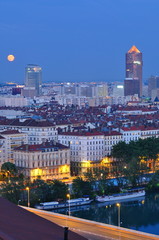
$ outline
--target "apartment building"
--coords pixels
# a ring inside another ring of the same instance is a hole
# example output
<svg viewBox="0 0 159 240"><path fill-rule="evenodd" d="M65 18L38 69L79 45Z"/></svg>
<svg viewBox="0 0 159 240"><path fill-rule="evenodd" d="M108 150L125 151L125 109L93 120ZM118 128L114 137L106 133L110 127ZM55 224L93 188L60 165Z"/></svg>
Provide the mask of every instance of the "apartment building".
<svg viewBox="0 0 159 240"><path fill-rule="evenodd" d="M11 130L19 130L19 131L27 134L28 136L28 143L31 144L41 144L41 143L46 141L46 140L50 141L57 140L57 131L55 125L46 120L36 120L30 119L26 120L14 119L7 119L5 120L1 120L0 123L0 130L10 129Z"/></svg>
<svg viewBox="0 0 159 240"><path fill-rule="evenodd" d="M132 127L128 128L124 127L120 129L120 131L123 135L123 141L127 143L129 143L131 141L135 141L139 140L139 139L141 136L141 129L138 127Z"/></svg>
<svg viewBox="0 0 159 240"><path fill-rule="evenodd" d="M61 144L65 144L66 146L70 147L70 151L71 171L72 175L79 175L83 173L87 168L87 165L88 167L90 161L98 161L102 159L105 155L105 151L104 146L105 142L104 141L104 134L103 134L99 132L63 132L65 133L60 133L58 136L58 140Z"/></svg>
<svg viewBox="0 0 159 240"><path fill-rule="evenodd" d="M149 137L153 137L158 138L159 136L159 128L151 127L142 127L141 130L141 139L145 139Z"/></svg>
<svg viewBox="0 0 159 240"><path fill-rule="evenodd" d="M31 178L29 179L33 180L39 177L44 180L58 179L69 178L70 176L70 150L68 147L61 144L50 141L51 142L47 142L40 144L33 145L29 145L25 144L21 146L14 149L13 157L16 165L22 172L25 176Z"/></svg>
<svg viewBox="0 0 159 240"><path fill-rule="evenodd" d="M6 130L2 132L0 132L0 136L4 138L5 140L5 142L3 143L5 151L5 162L9 161L12 162L13 162L13 149L23 144L27 144L28 142L28 135L26 133L22 133L17 130Z"/></svg>
<svg viewBox="0 0 159 240"><path fill-rule="evenodd" d="M115 131L108 131L110 132L106 132L104 133L105 145L105 155L108 156L111 154L112 147L117 144L121 141L123 141L123 134L119 132Z"/></svg>
<svg viewBox="0 0 159 240"><path fill-rule="evenodd" d="M0 135L0 169L2 165L2 164L6 162L7 160L7 153L6 148L7 142L6 138L5 138Z"/></svg>

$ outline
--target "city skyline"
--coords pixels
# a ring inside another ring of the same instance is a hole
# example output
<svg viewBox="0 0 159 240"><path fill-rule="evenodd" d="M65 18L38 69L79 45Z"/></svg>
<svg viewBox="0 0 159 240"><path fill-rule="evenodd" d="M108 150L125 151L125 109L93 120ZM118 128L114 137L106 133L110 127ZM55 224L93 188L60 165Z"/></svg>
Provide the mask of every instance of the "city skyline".
<svg viewBox="0 0 159 240"><path fill-rule="evenodd" d="M75 1L71 0L63 1L45 1L41 0L32 2L29 0L27 2L23 1L15 0L14 3L10 0L6 1L2 0L0 4L1 13L0 30L1 43L0 60L0 81L5 82L9 81L24 82L24 69L27 64L32 62L42 66L44 82L57 81L55 82L72 81L124 81L125 75L125 54L132 45L136 45L144 55L143 81L151 75L159 75L158 57L159 53L158 46L158 34L156 33L157 23L159 19L157 10L159 6L158 1L154 0L153 3L148 0L145 1L141 0L128 1L122 0L118 1L88 0ZM15 61L11 62L7 62L7 56L12 53L15 57ZM149 36L154 36L153 41ZM33 11L30 11L30 5L31 7Z"/></svg>

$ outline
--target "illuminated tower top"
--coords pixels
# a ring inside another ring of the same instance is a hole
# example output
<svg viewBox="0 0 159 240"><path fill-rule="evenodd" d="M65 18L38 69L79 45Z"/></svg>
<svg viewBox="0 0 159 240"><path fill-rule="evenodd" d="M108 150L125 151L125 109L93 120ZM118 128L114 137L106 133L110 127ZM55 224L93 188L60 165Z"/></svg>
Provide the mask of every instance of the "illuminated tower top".
<svg viewBox="0 0 159 240"><path fill-rule="evenodd" d="M140 52L136 46L134 44L128 52L129 53L140 53Z"/></svg>

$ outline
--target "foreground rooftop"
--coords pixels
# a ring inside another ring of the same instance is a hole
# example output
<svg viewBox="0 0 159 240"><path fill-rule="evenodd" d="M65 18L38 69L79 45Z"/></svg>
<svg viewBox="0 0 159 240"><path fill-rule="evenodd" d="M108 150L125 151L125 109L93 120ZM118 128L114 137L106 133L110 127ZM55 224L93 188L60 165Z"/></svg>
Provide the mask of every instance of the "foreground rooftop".
<svg viewBox="0 0 159 240"><path fill-rule="evenodd" d="M0 240L63 240L64 238L64 228L43 218L36 215L2 198L0 198ZM69 240L85 240L87 239L73 232L69 231Z"/></svg>

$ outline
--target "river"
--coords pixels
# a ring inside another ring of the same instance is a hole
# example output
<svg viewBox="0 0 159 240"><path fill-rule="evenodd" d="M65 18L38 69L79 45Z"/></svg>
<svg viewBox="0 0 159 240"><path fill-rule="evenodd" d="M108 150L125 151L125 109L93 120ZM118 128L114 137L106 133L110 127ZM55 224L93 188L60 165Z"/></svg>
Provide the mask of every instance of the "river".
<svg viewBox="0 0 159 240"><path fill-rule="evenodd" d="M159 235L159 193L157 194L148 194L144 197L135 200L131 200L122 202L121 201L120 210L115 203L113 204L99 203L101 204L95 203L76 208L71 208L70 215L77 217L91 220L108 224L118 225L118 218L120 215L120 223L121 227L137 230L158 235ZM68 214L68 210L62 209L57 212L64 214Z"/></svg>

